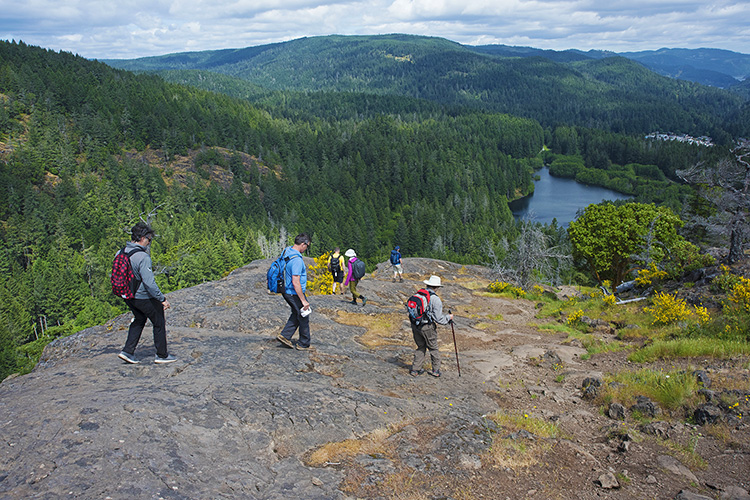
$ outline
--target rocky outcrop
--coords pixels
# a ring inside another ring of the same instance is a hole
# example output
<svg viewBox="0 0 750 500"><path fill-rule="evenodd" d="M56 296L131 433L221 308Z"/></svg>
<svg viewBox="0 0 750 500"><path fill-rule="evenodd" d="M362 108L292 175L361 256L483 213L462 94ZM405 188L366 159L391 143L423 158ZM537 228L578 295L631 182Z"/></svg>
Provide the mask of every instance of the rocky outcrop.
<svg viewBox="0 0 750 500"><path fill-rule="evenodd" d="M136 366L123 363L117 356L125 340L129 315L51 343L33 373L0 383L0 498L179 498L326 499L397 497L405 492L430 498L458 496L518 498L535 497L599 498L603 488L616 488L621 498L672 497L710 472L691 473L663 460L650 441L635 440L618 450L602 443L611 420L581 396L582 381L601 380L601 366L580 359L585 350L565 343L565 335L541 333L531 325L536 305L483 294L491 278L488 269L426 259L404 259L405 283L392 283L387 264L366 277L358 287L368 298L367 306L353 305L340 296L311 296L313 351L291 350L274 340L289 314L283 299L265 292L265 273L271 260L253 262L221 280L172 293L167 320L170 351L180 359L176 363L156 366L149 325L135 354L144 361ZM431 274L439 274L446 285L439 294L456 315L455 329L462 376L458 377L451 327L439 327L443 377L408 376L414 346L402 303ZM534 419L559 427L563 434L551 436L507 430L498 415ZM728 451L718 464L721 486L735 486L748 459Z"/></svg>

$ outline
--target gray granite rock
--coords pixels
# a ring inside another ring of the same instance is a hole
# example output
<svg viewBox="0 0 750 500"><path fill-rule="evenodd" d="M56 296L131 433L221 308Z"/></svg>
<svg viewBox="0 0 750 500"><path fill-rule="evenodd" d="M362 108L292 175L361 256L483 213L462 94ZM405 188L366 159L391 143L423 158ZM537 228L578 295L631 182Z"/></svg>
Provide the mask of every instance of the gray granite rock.
<svg viewBox="0 0 750 500"><path fill-rule="evenodd" d="M124 364L117 356L126 338L130 315L123 315L108 323L50 343L33 373L0 383L0 438L4 444L0 460L0 498L172 498L345 499L339 488L344 473L333 466L312 467L305 464L305 455L325 443L361 438L377 430L411 421L417 426L428 415L433 422L445 421L444 431L430 445L472 469L491 442L488 428L481 416L498 408L471 377L458 377L451 359L445 359L442 378L409 378L407 363L414 349L410 342L370 348L358 341L364 329L332 321L339 310L367 314L367 309L403 313L403 304L395 290L368 289L367 278L360 285L370 300L365 308L348 304L339 296L311 296L313 353L284 348L274 339L290 313L282 297L266 293L264 282L269 260L253 262L221 280L168 294L172 307L167 316L169 350L179 361L156 366L149 324L135 353L141 364ZM399 451L416 467L429 461L405 438ZM365 467L374 477L389 472L389 460L373 458ZM403 295L415 285L402 284ZM450 284L443 291L449 304Z"/></svg>
<svg viewBox="0 0 750 500"><path fill-rule="evenodd" d="M688 490L681 490L674 498L674 500L712 500L712 497L707 496L698 494Z"/></svg>

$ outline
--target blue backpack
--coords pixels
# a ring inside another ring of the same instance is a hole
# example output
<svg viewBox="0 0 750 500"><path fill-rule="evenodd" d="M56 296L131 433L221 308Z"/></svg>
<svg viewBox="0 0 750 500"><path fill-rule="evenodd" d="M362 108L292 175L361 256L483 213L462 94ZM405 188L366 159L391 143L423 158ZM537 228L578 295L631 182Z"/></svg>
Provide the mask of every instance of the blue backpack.
<svg viewBox="0 0 750 500"><path fill-rule="evenodd" d="M400 252L394 249L391 252L390 260L391 264L395 265L398 264L399 260L400 260L401 256Z"/></svg>
<svg viewBox="0 0 750 500"><path fill-rule="evenodd" d="M269 292L274 293L284 293L286 288L285 281L285 276L286 266L290 259L296 257L296 255L289 257L285 257L287 248L285 248L280 257L273 262L267 273L267 284Z"/></svg>

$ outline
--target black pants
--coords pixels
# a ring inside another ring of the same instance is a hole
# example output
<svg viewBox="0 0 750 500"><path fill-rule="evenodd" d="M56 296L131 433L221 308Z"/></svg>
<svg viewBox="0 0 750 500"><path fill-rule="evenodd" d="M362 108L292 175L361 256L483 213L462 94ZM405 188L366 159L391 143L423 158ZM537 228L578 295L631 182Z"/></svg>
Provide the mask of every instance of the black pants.
<svg viewBox="0 0 750 500"><path fill-rule="evenodd" d="M147 320L150 320L153 326L154 343L156 348L156 353L159 357L163 358L168 356L164 309L162 303L155 299L152 298L148 299L130 299L124 300L134 315L134 320L130 326L126 343L123 351L133 356Z"/></svg>
<svg viewBox="0 0 750 500"><path fill-rule="evenodd" d="M301 313L302 305L302 301L296 294L292 295L284 293L283 296L285 300L290 306L291 312L287 322L282 330L281 335L290 340L298 328L299 330L299 344L304 347L309 347L311 342L310 328L309 323L309 316L302 317Z"/></svg>

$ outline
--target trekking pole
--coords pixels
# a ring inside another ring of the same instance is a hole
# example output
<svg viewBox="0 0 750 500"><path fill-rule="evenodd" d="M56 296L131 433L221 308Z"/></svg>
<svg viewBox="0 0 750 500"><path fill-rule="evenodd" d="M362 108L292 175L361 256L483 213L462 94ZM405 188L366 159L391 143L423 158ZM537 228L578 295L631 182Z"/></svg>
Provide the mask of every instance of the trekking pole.
<svg viewBox="0 0 750 500"><path fill-rule="evenodd" d="M455 334L454 323L452 319L450 321L452 332L456 357L457 366L458 372L458 376L461 377L459 360L457 346ZM453 314L449 308L449 314Z"/></svg>

